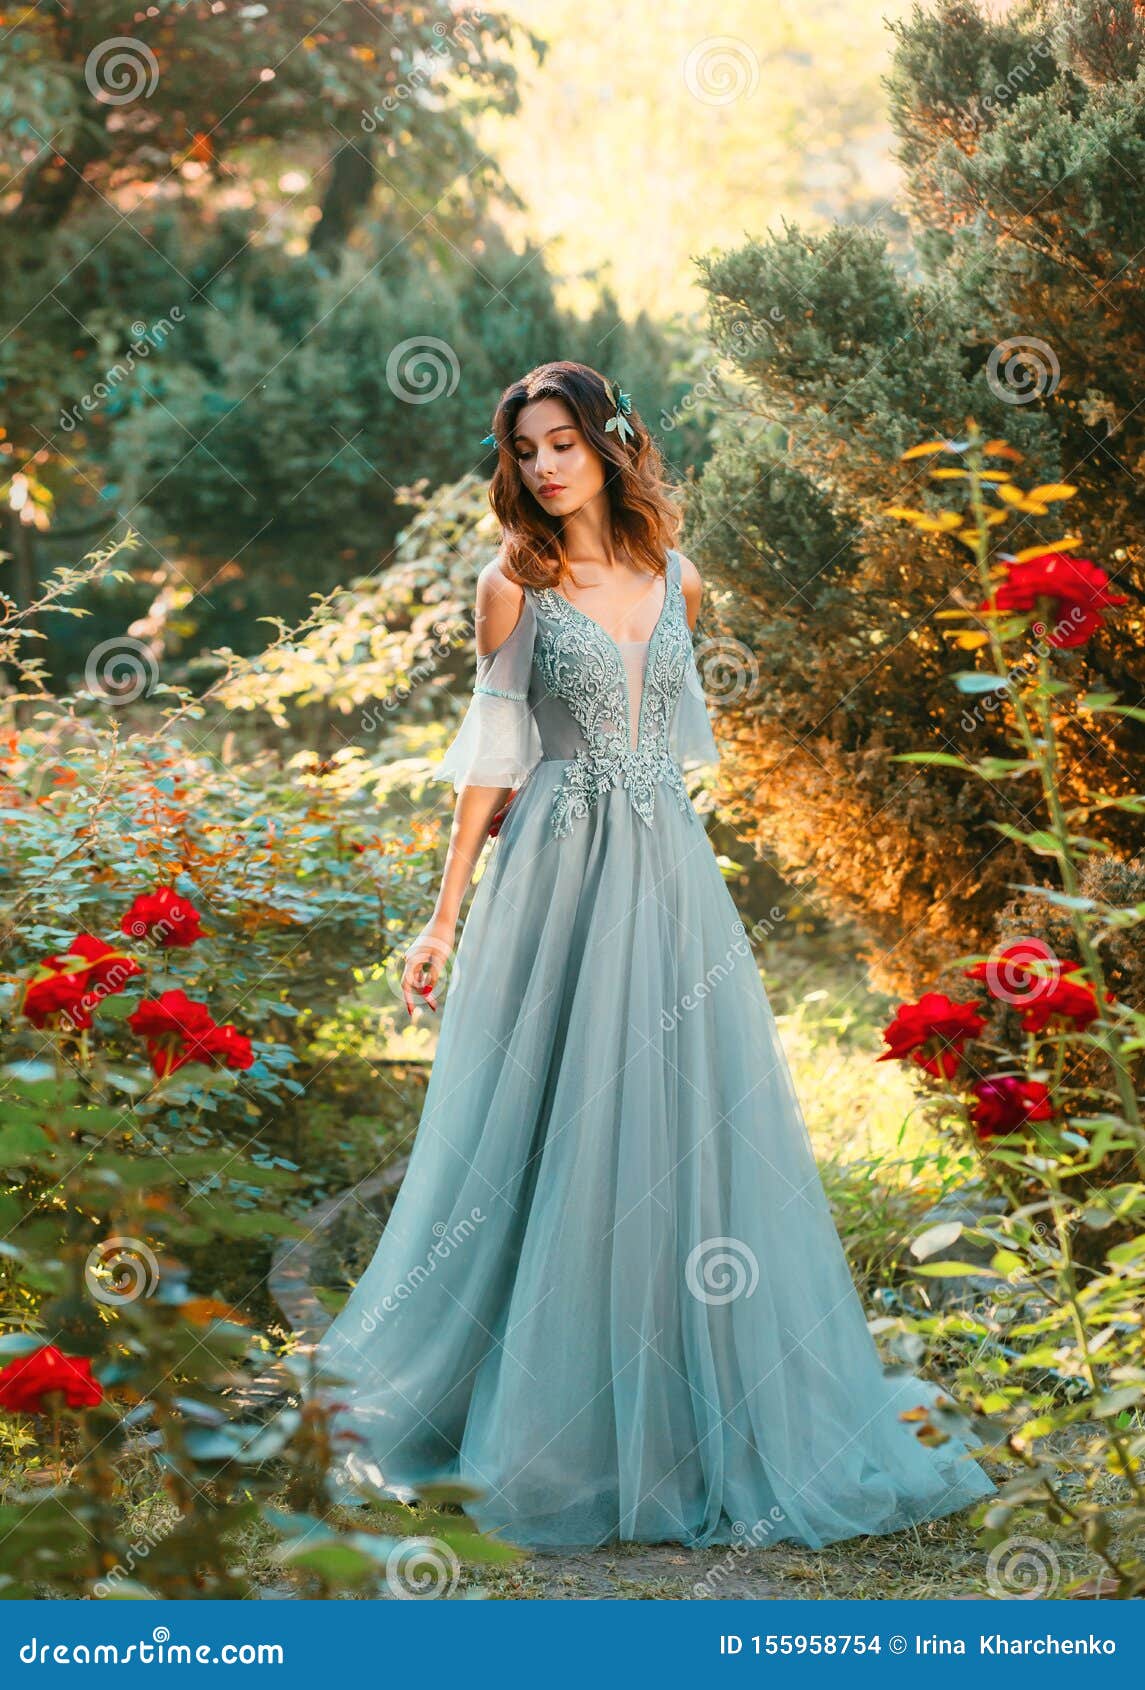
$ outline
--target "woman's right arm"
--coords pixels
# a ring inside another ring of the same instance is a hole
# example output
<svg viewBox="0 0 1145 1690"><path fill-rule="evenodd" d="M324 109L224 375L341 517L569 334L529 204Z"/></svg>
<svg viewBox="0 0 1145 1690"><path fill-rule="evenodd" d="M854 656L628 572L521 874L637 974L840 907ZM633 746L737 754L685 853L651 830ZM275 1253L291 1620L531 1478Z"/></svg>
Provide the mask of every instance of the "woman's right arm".
<svg viewBox="0 0 1145 1690"><path fill-rule="evenodd" d="M407 953L401 982L404 1001L410 1014L415 1010L412 994L417 993L436 1011L437 1006L432 995L454 943L458 916L493 819L508 799L514 788L464 784L458 792L442 878L432 916ZM475 625L478 658L493 652L508 639L522 614L524 599L522 588L502 575L498 558L480 570L477 583Z"/></svg>

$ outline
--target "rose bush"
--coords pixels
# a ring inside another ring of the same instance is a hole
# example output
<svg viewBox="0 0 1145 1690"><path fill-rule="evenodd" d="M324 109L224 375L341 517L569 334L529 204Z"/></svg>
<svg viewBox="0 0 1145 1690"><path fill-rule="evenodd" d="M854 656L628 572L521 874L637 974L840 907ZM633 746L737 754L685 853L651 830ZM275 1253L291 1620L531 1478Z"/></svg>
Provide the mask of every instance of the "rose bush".
<svg viewBox="0 0 1145 1690"><path fill-rule="evenodd" d="M0 989L0 1314L0 1595L248 1596L255 1586L236 1544L253 1536L309 1596L348 1588L386 1595L386 1560L412 1521L401 1504L382 1508L350 1534L330 1516L322 1481L332 1456L326 1413L310 1390L308 1361L264 1322L266 1270L273 1242L301 1234L299 1218L336 1172L325 1154L303 1168L281 1149L286 1138L331 1108L329 1030L385 1012L389 955L420 916L442 851L440 798L390 770L389 749L321 758L235 732L244 674L254 683L261 665L219 656L219 692L198 696L155 682L130 699L98 682L68 698L50 697L23 645L43 602L0 626L0 661L14 681L0 698L0 921L5 950ZM502 1556L453 1516L418 1517L463 1557ZM70 571L45 594L58 611L83 571Z"/></svg>
<svg viewBox="0 0 1145 1690"><path fill-rule="evenodd" d="M918 1362L928 1340L961 1357L959 1401L914 1417L932 1443L967 1428L1014 1465L1017 1473L982 1511L989 1541L1002 1545L1020 1522L1036 1517L1080 1539L1104 1566L1104 1584L1087 1583L1075 1593L1140 1596L1145 1589L1145 1361L1140 1344L1145 1293L1145 1144L1140 1099L1145 1014L1138 991L1115 992L1109 981L1132 987L1136 975L1125 959L1145 914L1140 894L1120 904L1098 890L1138 888L1139 867L1087 876L1087 860L1108 850L1078 827L1098 807L1141 814L1145 798L1132 791L1062 794L1057 748L1065 722L1110 717L1131 725L1145 714L1104 692L1079 694L1068 666L1074 654L1126 600L1098 564L1069 555L1082 542L1074 535L1014 555L997 542L1008 517L1070 498L1066 484L1022 489L1005 466L1021 459L1006 441L985 441L971 424L963 441L931 441L906 457L953 457L958 465L931 472L966 491L968 512L895 509L907 522L945 524L974 554L981 595L950 614L960 650L983 653L989 664L954 676L967 695L995 694L1014 744L1014 755L972 762L944 751L918 751L900 760L943 765L1014 791L1014 821L995 825L1048 863L1044 881L1019 888L1027 915L1047 930L1006 937L989 956L959 959L951 968L977 994L967 999L935 990L896 1010L880 1060L904 1060L921 1068L1006 1209L973 1225L944 1222L911 1241L920 1279L991 1281L996 1294L956 1313L877 1321L906 1362ZM988 1264L956 1259L960 1239L970 1255L986 1251Z"/></svg>

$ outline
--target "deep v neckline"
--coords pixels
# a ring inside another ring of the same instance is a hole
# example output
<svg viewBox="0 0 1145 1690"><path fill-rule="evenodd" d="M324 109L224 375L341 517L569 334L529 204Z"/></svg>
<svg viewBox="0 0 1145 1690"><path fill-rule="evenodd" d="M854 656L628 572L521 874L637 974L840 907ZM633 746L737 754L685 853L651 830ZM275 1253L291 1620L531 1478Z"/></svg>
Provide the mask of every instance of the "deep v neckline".
<svg viewBox="0 0 1145 1690"><path fill-rule="evenodd" d="M671 583L668 568L664 576L664 592L658 616L649 635L646 640L620 642L616 640L600 622L571 601L553 587L542 589L546 593L552 595L585 621L591 624L618 653L621 644L647 644L650 649L664 619L670 595Z"/></svg>
<svg viewBox="0 0 1145 1690"><path fill-rule="evenodd" d="M633 744L632 702L627 670L619 642L596 619L569 600L554 587L542 589L543 594L552 596L570 611L594 628L611 649L615 657L625 698L625 746L631 753L639 752L643 742L643 723L648 690L646 682L642 687L640 705L635 726L635 744ZM654 644L664 622L671 595L671 559L665 569L663 599L656 621L646 641L624 642L630 644L646 644L645 677L651 661Z"/></svg>

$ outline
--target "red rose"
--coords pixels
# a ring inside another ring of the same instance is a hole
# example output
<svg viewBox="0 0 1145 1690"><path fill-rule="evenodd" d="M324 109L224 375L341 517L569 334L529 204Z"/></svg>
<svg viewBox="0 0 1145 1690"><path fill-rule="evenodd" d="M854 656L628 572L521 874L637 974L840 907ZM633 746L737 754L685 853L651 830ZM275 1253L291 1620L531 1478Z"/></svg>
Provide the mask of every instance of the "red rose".
<svg viewBox="0 0 1145 1690"><path fill-rule="evenodd" d="M1074 961L1062 964L1062 975L1048 984L1048 989L1033 1001L1022 1016L1022 1026L1025 1031L1043 1033L1050 1021L1059 1018L1070 1022L1075 1030L1082 1031L1098 1017L1099 1009L1095 989L1086 983L1068 977L1082 966ZM1107 1003L1115 1001L1113 993L1107 991L1105 996Z"/></svg>
<svg viewBox="0 0 1145 1690"><path fill-rule="evenodd" d="M190 1063L246 1069L254 1063L250 1041L230 1025L221 1026L215 1022L206 1005L189 1000L181 988L163 991L158 998L144 1001L128 1019L128 1026L145 1040L153 1071L161 1079Z"/></svg>
<svg viewBox="0 0 1145 1690"><path fill-rule="evenodd" d="M1102 611L1128 603L1127 596L1110 592L1108 573L1093 561L1050 551L1038 557L1006 565L1006 578L996 589L992 602L978 606L979 610L1036 612L1054 625L1045 632L1049 645L1060 648L1078 647L1103 625Z"/></svg>
<svg viewBox="0 0 1145 1690"><path fill-rule="evenodd" d="M232 1069L249 1069L253 1064L254 1059L251 1041L248 1037L238 1032L232 1024L223 1024L216 1027L202 1042L202 1048L217 1063Z"/></svg>
<svg viewBox="0 0 1145 1690"><path fill-rule="evenodd" d="M1077 961L1062 962L1041 940L1027 939L1013 943L984 962L978 963L964 971L968 978L984 981L993 997L1023 1010L1021 1024L1026 1032L1042 1033L1052 1018L1069 1019L1077 1030L1084 1030L1099 1014L1095 990L1083 981L1068 978L1082 967ZM1106 1002L1115 1002L1114 993L1105 992Z"/></svg>
<svg viewBox="0 0 1145 1690"><path fill-rule="evenodd" d="M1044 1084L1014 1075L999 1075L975 1082L971 1089L976 1101L971 1117L979 1138L984 1140L1018 1131L1029 1122L1052 1118L1053 1109L1049 1091Z"/></svg>
<svg viewBox="0 0 1145 1690"><path fill-rule="evenodd" d="M0 1408L17 1413L47 1413L43 1399L47 1394L59 1391L64 1393L67 1406L75 1408L98 1405L103 1397L102 1388L91 1372L91 1364L89 1358L68 1356L52 1345L45 1346L17 1359L0 1370Z"/></svg>
<svg viewBox="0 0 1145 1690"><path fill-rule="evenodd" d="M883 1032L889 1047L876 1060L910 1059L936 1077L948 1079L956 1073L965 1044L984 1029L986 1021L977 1002L954 1002L944 993L927 992L916 1003L900 1005L892 1022ZM928 1054L923 1054L928 1046L932 1047Z"/></svg>
<svg viewBox="0 0 1145 1690"><path fill-rule="evenodd" d="M190 901L171 887L161 887L154 892L137 896L122 921L121 930L127 935L137 938L149 937L153 942L165 948L191 946L201 937L200 914Z"/></svg>
<svg viewBox="0 0 1145 1690"><path fill-rule="evenodd" d="M127 953L107 945L94 935L80 934L72 942L67 953L46 958L39 966L39 971L26 986L21 1011L37 1028L43 1028L51 1015L62 1014L78 1030L90 1029L92 1012L103 997L122 991L131 978L142 974L142 969Z"/></svg>
<svg viewBox="0 0 1145 1690"><path fill-rule="evenodd" d="M505 804L495 813L488 827L488 837L497 837L502 826L511 804L516 796L518 789L513 789Z"/></svg>

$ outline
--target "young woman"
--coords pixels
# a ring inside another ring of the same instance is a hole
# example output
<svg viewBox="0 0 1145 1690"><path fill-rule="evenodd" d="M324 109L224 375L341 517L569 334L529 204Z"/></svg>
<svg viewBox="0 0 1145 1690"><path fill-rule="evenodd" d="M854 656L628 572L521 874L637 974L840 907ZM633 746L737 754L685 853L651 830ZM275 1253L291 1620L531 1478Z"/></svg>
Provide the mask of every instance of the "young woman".
<svg viewBox="0 0 1145 1690"><path fill-rule="evenodd" d="M504 543L477 578L477 687L440 769L460 794L434 916L407 956L402 987L432 997L452 949L461 904L494 818L507 806L455 951L434 1066L408 1170L376 1254L317 1350L321 1364L342 1381L333 1427L353 1437L332 1494L357 1500L373 1485L410 1497L427 1481L458 1479L481 1493L466 1509L480 1527L532 1547L671 1540L686 1545L793 1540L812 1546L859 1534L886 1533L963 1508L995 1488L958 1440L925 1446L900 1415L938 1397L933 1384L883 1372L827 1203L760 973L681 771L717 757L691 645L702 588L695 566L669 543L678 527L656 448L629 400L588 366L563 361L539 367L504 391L493 424L499 459L490 494Z"/></svg>

